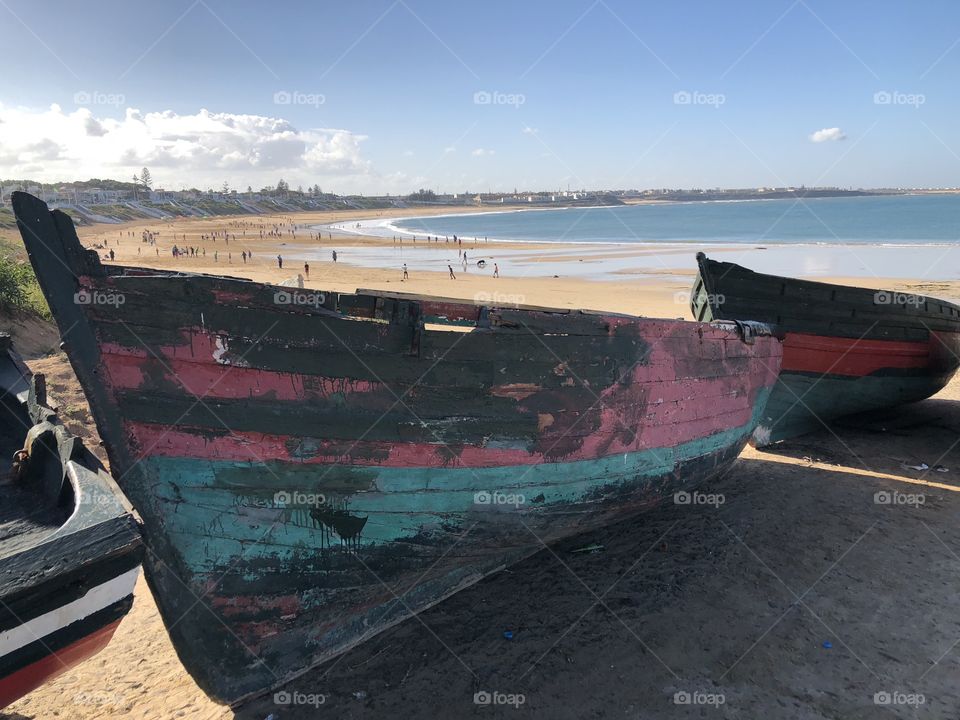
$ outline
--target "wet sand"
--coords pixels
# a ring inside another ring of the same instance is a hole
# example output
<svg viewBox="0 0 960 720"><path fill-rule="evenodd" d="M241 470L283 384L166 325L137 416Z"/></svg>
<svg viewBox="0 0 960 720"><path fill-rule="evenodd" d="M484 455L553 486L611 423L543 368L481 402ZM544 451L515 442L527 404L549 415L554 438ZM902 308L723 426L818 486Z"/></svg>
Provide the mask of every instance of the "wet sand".
<svg viewBox="0 0 960 720"><path fill-rule="evenodd" d="M6 709L8 718L243 718L403 718L468 717L632 718L743 717L797 718L956 717L960 691L954 680L960 667L960 619L953 610L960 577L960 379L934 398L902 409L844 422L762 452L748 448L725 479L704 490L724 497L718 506L665 505L641 517L555 546L486 580L295 680L278 699L268 695L235 714L209 701L182 668L168 640L146 584L140 580L133 610L106 651ZM602 282L578 278L468 278L450 282L437 272L401 285L395 271L311 262L311 286L346 290L365 286L472 298L478 291L522 295L526 303L616 310L669 317L689 317L684 294L692 277ZM34 370L47 373L49 394L73 429L95 447L97 440L83 396L62 353L30 362ZM266 260L274 247L254 245L255 263L231 273L274 282L291 276ZM957 284L899 280L889 288L960 297ZM166 258L156 259L157 266L223 271ZM122 239L118 261L136 257L136 246ZM948 467L948 472L909 470L921 462ZM81 233L92 243L102 228ZM512 704L477 705L486 698Z"/></svg>

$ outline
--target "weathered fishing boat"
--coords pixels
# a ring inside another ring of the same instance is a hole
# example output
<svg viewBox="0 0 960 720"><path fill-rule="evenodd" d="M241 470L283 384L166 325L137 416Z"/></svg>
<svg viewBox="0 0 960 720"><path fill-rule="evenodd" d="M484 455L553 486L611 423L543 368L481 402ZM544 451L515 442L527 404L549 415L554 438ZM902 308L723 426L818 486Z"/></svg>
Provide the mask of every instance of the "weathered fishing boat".
<svg viewBox="0 0 960 720"><path fill-rule="evenodd" d="M0 709L103 649L130 608L143 551L138 527L115 484L92 453L60 424L54 411L47 407L42 376L32 377L12 348L9 335L0 335L0 456L14 461L0 481Z"/></svg>
<svg viewBox="0 0 960 720"><path fill-rule="evenodd" d="M242 279L108 265L81 247L68 216L21 192L12 201L25 244L124 489L143 517L148 547L147 575L181 660L204 690L219 701L237 704L292 677L558 539L611 523L714 478L729 467L753 431L778 371L782 349L768 327L757 324L704 324L565 310L493 308L460 301L372 292L325 293L272 286Z"/></svg>
<svg viewBox="0 0 960 720"><path fill-rule="evenodd" d="M960 307L951 303L918 295L837 285L761 274L732 263L714 261L698 253L699 273L690 296L694 318L700 321L744 317L775 324L785 335L781 375L754 436L754 443L760 446L826 427L827 421L841 416L925 399L943 388L960 367Z"/></svg>

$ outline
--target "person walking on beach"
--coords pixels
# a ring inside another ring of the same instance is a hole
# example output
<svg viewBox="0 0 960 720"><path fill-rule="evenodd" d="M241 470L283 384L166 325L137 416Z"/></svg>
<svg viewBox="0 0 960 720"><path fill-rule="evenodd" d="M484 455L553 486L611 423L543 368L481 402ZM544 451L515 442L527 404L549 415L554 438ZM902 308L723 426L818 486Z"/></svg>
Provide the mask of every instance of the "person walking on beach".
<svg viewBox="0 0 960 720"><path fill-rule="evenodd" d="M306 261L304 264L304 273L307 280L309 280L309 265Z"/></svg>
<svg viewBox="0 0 960 720"><path fill-rule="evenodd" d="M332 259L335 264L337 261L337 253L334 249L332 252Z"/></svg>
<svg viewBox="0 0 960 720"><path fill-rule="evenodd" d="M403 265L403 276L402 280L406 280L409 279L408 272L407 264L405 262Z"/></svg>
<svg viewBox="0 0 960 720"><path fill-rule="evenodd" d="M110 259L112 262L115 258L115 253L113 249L110 249L109 254Z"/></svg>
<svg viewBox="0 0 960 720"><path fill-rule="evenodd" d="M242 254L243 263L246 264L247 259L247 255L246 251L243 251Z"/></svg>
<svg viewBox="0 0 960 720"><path fill-rule="evenodd" d="M450 279L456 279L452 267L452 265L448 264L449 276Z"/></svg>
<svg viewBox="0 0 960 720"><path fill-rule="evenodd" d="M279 254L277 257L278 264L278 268L281 269L282 269L283 265L283 261L281 256Z"/></svg>
<svg viewBox="0 0 960 720"><path fill-rule="evenodd" d="M499 270L498 265L495 261L494 266L493 278L499 278Z"/></svg>

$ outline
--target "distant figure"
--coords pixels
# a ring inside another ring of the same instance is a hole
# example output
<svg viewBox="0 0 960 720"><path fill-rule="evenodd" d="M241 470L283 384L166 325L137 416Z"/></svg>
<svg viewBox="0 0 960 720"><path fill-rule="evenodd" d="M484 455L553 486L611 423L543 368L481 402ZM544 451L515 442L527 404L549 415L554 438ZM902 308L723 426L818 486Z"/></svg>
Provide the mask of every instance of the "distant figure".
<svg viewBox="0 0 960 720"><path fill-rule="evenodd" d="M246 251L243 251L242 254L242 258L245 265L247 260L247 255Z"/></svg>
<svg viewBox="0 0 960 720"><path fill-rule="evenodd" d="M281 269L283 268L283 262L282 258L279 254L277 257L278 264L278 268Z"/></svg>
<svg viewBox="0 0 960 720"><path fill-rule="evenodd" d="M403 265L403 280L407 280L409 278L407 265L405 262Z"/></svg>
<svg viewBox="0 0 960 720"><path fill-rule="evenodd" d="M111 261L113 261L115 258L115 253L113 249L112 248L109 252L109 256Z"/></svg>
<svg viewBox="0 0 960 720"><path fill-rule="evenodd" d="M495 261L494 266L493 278L499 278L499 270L498 265Z"/></svg>
<svg viewBox="0 0 960 720"><path fill-rule="evenodd" d="M449 275L450 279L456 279L455 275L452 268L452 265L448 264Z"/></svg>
<svg viewBox="0 0 960 720"><path fill-rule="evenodd" d="M309 280L309 264L305 262L304 265L304 273L307 280Z"/></svg>
<svg viewBox="0 0 960 720"><path fill-rule="evenodd" d="M332 252L332 259L335 264L337 261L337 253L334 249Z"/></svg>
<svg viewBox="0 0 960 720"><path fill-rule="evenodd" d="M304 286L304 278L302 274L298 274L297 277L298 288L303 288Z"/></svg>

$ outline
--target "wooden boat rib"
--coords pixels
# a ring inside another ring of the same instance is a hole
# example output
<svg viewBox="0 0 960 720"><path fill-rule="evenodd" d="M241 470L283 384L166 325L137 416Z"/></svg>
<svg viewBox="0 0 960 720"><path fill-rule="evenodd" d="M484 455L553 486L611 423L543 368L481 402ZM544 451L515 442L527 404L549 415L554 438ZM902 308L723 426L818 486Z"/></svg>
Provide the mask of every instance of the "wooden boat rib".
<svg viewBox="0 0 960 720"><path fill-rule="evenodd" d="M347 294L292 290L234 278L101 265L96 254L82 249L69 217L20 192L12 201L25 244L124 489L143 518L150 552L146 572L180 658L206 693L232 705L279 684L551 542L631 516L673 494L711 480L728 468L752 433L779 370L781 345L766 326L728 323L714 325L579 311L493 308L454 300L369 292Z"/></svg>
<svg viewBox="0 0 960 720"><path fill-rule="evenodd" d="M714 261L698 253L699 273L690 296L693 315L700 322L741 316L776 325L785 334L782 371L754 438L755 445L764 445L825 427L828 420L845 415L926 399L944 387L960 367L960 307L949 302L911 294L838 285L762 274L732 263Z"/></svg>
<svg viewBox="0 0 960 720"><path fill-rule="evenodd" d="M0 702L0 709L103 649L132 605L134 586L139 573L143 549L138 528L117 487L94 456L60 424L54 411L47 407L42 376L32 377L12 348L9 335L0 335L0 453L7 458L17 457L11 476L0 481Z"/></svg>

